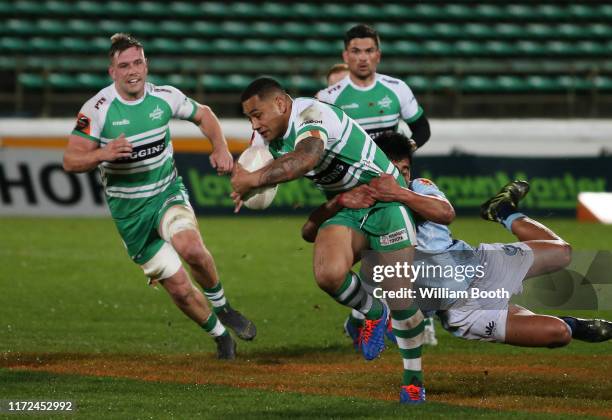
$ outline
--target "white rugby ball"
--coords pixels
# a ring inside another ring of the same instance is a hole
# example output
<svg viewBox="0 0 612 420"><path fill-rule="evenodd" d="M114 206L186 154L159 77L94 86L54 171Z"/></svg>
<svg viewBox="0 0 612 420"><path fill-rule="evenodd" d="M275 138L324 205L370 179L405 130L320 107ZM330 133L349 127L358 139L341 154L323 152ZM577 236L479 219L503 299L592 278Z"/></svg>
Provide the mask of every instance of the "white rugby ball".
<svg viewBox="0 0 612 420"><path fill-rule="evenodd" d="M238 163L247 171L252 172L262 168L273 160L273 156L265 145L252 145L243 152L238 159ZM278 186L257 188L243 197L244 204L247 208L257 210L263 210L270 206L276 194Z"/></svg>

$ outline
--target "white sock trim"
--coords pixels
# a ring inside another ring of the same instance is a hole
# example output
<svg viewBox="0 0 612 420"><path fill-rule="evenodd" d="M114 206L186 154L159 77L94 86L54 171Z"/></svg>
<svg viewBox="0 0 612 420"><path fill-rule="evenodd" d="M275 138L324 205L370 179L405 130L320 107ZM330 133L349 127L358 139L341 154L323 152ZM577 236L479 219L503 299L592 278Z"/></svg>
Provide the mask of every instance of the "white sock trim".
<svg viewBox="0 0 612 420"><path fill-rule="evenodd" d="M403 362L404 370L420 371L422 370L421 365L421 358L417 358L413 359L403 359Z"/></svg>

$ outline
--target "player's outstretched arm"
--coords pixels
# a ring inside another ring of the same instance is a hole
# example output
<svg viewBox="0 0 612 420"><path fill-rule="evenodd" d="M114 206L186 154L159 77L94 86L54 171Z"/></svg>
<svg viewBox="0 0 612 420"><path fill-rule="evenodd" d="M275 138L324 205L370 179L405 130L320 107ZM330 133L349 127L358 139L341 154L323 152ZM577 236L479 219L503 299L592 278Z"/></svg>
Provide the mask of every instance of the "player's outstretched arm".
<svg viewBox="0 0 612 420"><path fill-rule="evenodd" d="M394 201L399 202L405 205L425 219L433 222L448 225L455 219L455 213L454 209L448 200L444 198L432 195L423 195L401 187L390 174L383 174L378 178L373 179L369 184L373 191L374 198L379 201L383 201L387 202Z"/></svg>
<svg viewBox="0 0 612 420"><path fill-rule="evenodd" d="M310 242L314 242L319 228L325 221L332 217L344 208L350 208L355 209L371 207L376 202L372 195L372 189L367 185L362 185L354 189L337 195L320 206L311 213L308 219L302 228L302 236L305 241Z"/></svg>
<svg viewBox="0 0 612 420"><path fill-rule="evenodd" d="M299 178L314 168L319 162L323 154L324 146L322 139L314 137L308 137L298 143L293 152L288 153L277 159L268 165L254 172L249 172L242 169L237 165L231 181L234 192L241 196L256 188L276 185L276 184L290 181Z"/></svg>
<svg viewBox="0 0 612 420"><path fill-rule="evenodd" d="M64 153L63 162L64 171L77 173L86 172L96 168L102 161L112 161L123 158L130 158L132 151L132 146L122 133L118 138L108 143L106 147L100 148L97 143L83 138L76 135L69 135L68 144Z"/></svg>
<svg viewBox="0 0 612 420"><path fill-rule="evenodd" d="M201 131L211 142L213 150L210 156L210 162L212 167L216 169L219 174L223 174L231 172L233 165L233 158L229 151L228 146L219 121L217 117L210 107L199 104L198 109L194 117L193 122L199 127Z"/></svg>

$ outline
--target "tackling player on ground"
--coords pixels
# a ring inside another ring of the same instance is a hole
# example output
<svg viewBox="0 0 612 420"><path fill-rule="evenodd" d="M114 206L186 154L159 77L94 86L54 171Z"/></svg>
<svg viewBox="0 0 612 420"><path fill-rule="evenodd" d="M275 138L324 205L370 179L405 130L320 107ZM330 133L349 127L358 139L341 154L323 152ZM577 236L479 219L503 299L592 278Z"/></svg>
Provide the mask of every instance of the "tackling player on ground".
<svg viewBox="0 0 612 420"><path fill-rule="evenodd" d="M80 110L76 126L71 135L64 156L64 169L69 172L84 172L99 168L109 209L129 255L135 263L139 264L151 282L160 281L179 309L216 339L219 358L234 359L236 344L223 326L231 327L241 339L250 340L255 337L256 331L254 324L230 306L218 277L213 257L204 245L185 187L175 167L168 123L173 118L188 120L196 124L213 145L210 163L220 173L229 173L233 166L233 159L229 151L218 120L210 108L197 103L172 86L155 86L145 81L148 73L147 63L141 43L128 34L116 34L111 39L109 72L114 82L91 98ZM215 309L211 312L201 291L193 285L182 265L179 256L189 265L193 277L203 289Z"/></svg>
<svg viewBox="0 0 612 420"><path fill-rule="evenodd" d="M372 181L367 188L360 188L335 197L315 211L303 227L303 238L310 242L314 241L319 225L349 202L352 207L366 206L374 200L403 202L416 213L418 249L429 255L452 255L452 260L462 259L459 263L469 262L471 252L475 263L487 265L486 274L481 278L470 278L461 287L476 287L482 290L494 290L503 287L515 294L521 292L523 279L559 270L569 264L571 257L571 247L550 229L518 212L518 202L528 193L528 183L521 181L514 181L505 186L495 197L483 204L481 216L487 220L500 222L521 241L513 244L482 244L475 250L465 242L453 239L447 225L454 219L454 210L444 195L431 181L419 178L410 181L411 154L406 152L409 139L397 133L384 133L378 139L381 148L401 172L411 189L404 189L386 175ZM466 339L499 342L518 346L541 347L559 347L568 344L572 338L590 342L599 342L612 339L612 322L598 319L581 319L569 316L558 317L536 314L523 307L508 303L509 299L502 299L484 304L476 299L459 302L445 302L452 307L438 312L444 327L454 335ZM458 286L455 280L427 279L425 286ZM358 333L355 329L349 329L354 339ZM420 287L422 279L417 278L416 282Z"/></svg>

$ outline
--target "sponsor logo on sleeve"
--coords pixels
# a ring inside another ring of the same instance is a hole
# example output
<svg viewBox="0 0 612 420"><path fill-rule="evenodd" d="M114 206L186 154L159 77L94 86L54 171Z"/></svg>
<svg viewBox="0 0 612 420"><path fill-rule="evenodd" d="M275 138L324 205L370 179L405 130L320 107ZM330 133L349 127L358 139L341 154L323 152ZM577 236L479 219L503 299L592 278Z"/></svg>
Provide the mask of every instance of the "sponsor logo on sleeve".
<svg viewBox="0 0 612 420"><path fill-rule="evenodd" d="M341 89L342 85L340 82L332 87L327 89L327 93L331 95L334 91Z"/></svg>
<svg viewBox="0 0 612 420"><path fill-rule="evenodd" d="M90 118L85 115L81 113L79 113L77 119L75 130L79 131L85 134L90 135L91 129Z"/></svg>
<svg viewBox="0 0 612 420"><path fill-rule="evenodd" d="M384 81L391 84L398 84L399 82L398 80L394 79L383 78Z"/></svg>
<svg viewBox="0 0 612 420"><path fill-rule="evenodd" d="M304 121L300 124L300 128L301 127L308 125L322 125L323 121L321 120L317 120L312 119Z"/></svg>
<svg viewBox="0 0 612 420"><path fill-rule="evenodd" d="M95 109L99 110L102 104L104 104L106 102L106 98L104 97L103 97L99 99L94 106Z"/></svg>

